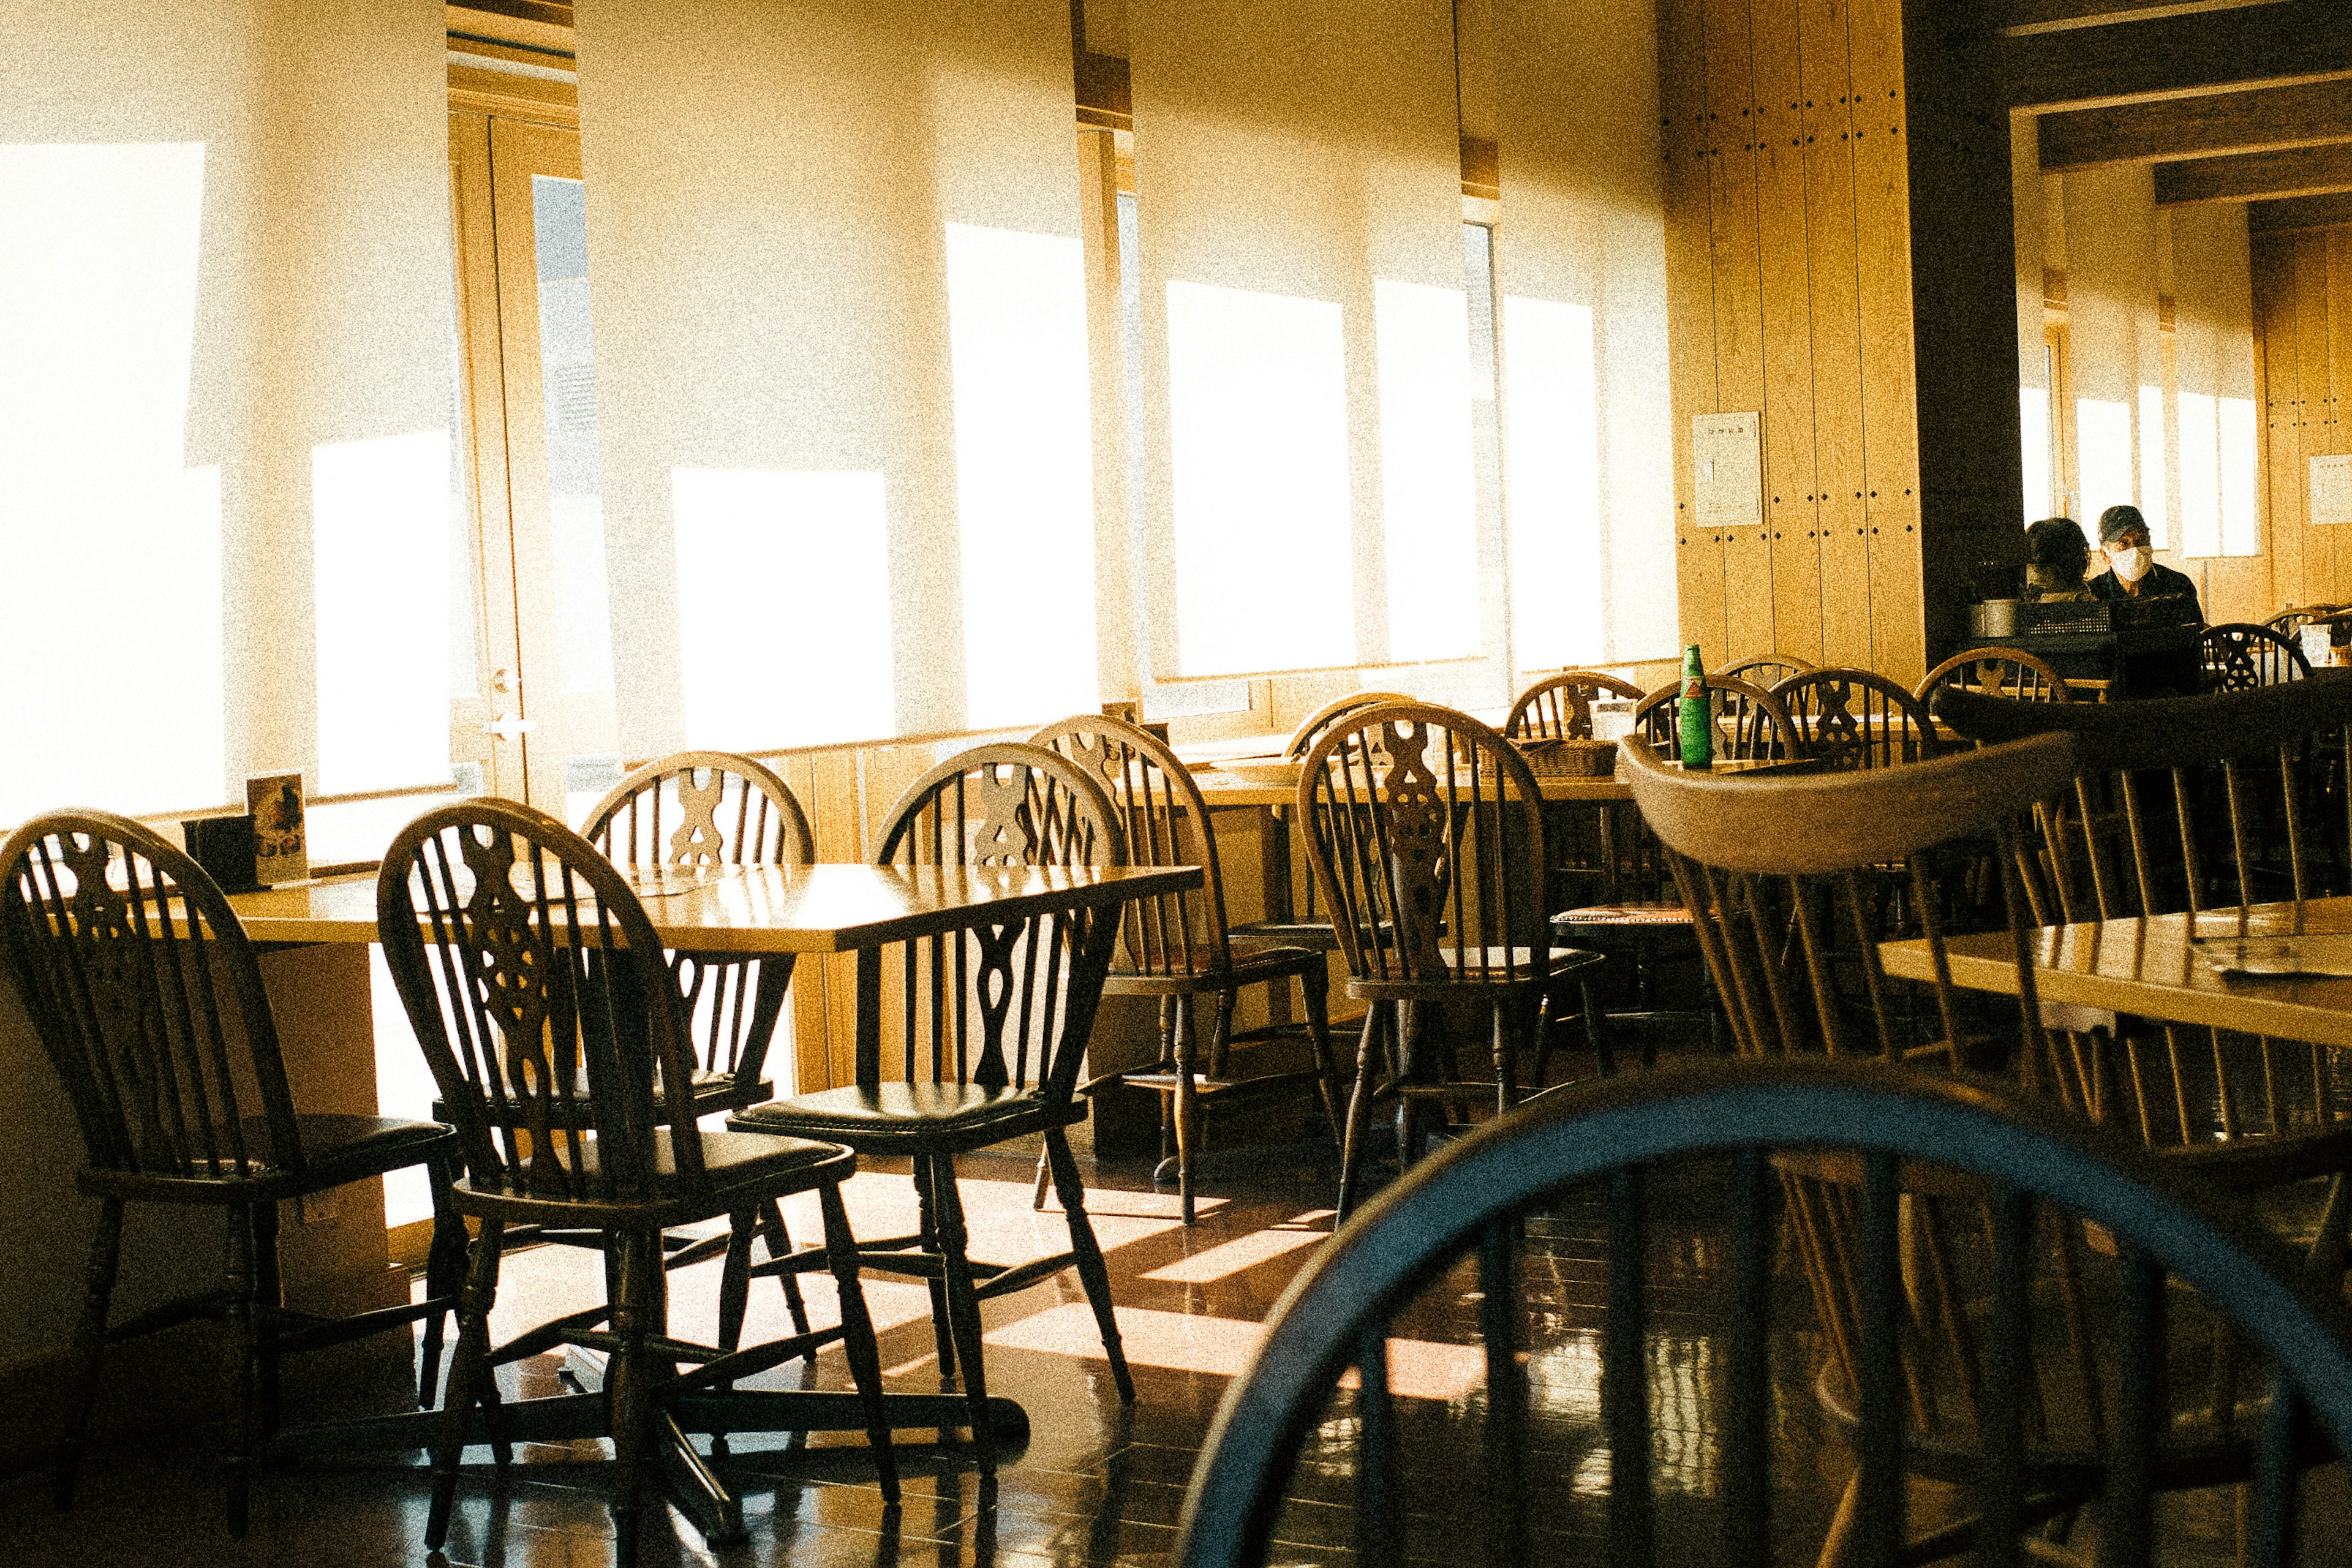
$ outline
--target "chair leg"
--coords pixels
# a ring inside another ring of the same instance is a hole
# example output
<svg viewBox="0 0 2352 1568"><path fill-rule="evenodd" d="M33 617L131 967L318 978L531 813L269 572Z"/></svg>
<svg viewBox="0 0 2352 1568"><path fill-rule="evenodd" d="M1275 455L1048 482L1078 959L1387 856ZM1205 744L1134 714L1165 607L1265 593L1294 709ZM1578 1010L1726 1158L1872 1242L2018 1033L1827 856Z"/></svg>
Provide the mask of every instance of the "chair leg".
<svg viewBox="0 0 2352 1568"><path fill-rule="evenodd" d="M1173 1001L1175 1089L1172 1099L1181 1223L1188 1227L1195 1223L1193 1164L1201 1135L1199 1099L1194 1076L1198 1067L1198 1043L1192 1031L1195 1021L1190 997L1176 996Z"/></svg>
<svg viewBox="0 0 2352 1568"><path fill-rule="evenodd" d="M1033 1179L1033 1211L1043 1212L1049 1188L1049 1171L1046 1159L1041 1147Z"/></svg>
<svg viewBox="0 0 2352 1568"><path fill-rule="evenodd" d="M467 1236L462 1220L451 1205L449 1189L452 1174L447 1163L436 1159L426 1166L433 1196L434 1227L426 1261L425 1289L428 1300L453 1302L463 1289L467 1268ZM419 1407L430 1408L436 1400L443 1355L446 1327L453 1310L446 1306L425 1320L420 1353Z"/></svg>
<svg viewBox="0 0 2352 1568"><path fill-rule="evenodd" d="M256 1452L274 1436L279 1425L281 1398L281 1359L276 1344L280 1324L277 1320L284 1306L283 1283L278 1263L279 1210L278 1204L270 1203L252 1206L255 1281L257 1364L257 1429L253 1439Z"/></svg>
<svg viewBox="0 0 2352 1568"><path fill-rule="evenodd" d="M1614 1076L1616 1069L1613 1050L1608 1033L1604 1016L1589 980L1579 979L1580 1003L1588 1042L1595 1056L1597 1071L1602 1077Z"/></svg>
<svg viewBox="0 0 2352 1568"><path fill-rule="evenodd" d="M504 1222L485 1218L473 1246L467 1277L460 1299L457 1342L454 1350L433 1461L433 1489L424 1539L428 1551L437 1551L446 1543L457 1473L473 1405L485 1397L485 1385L494 1386L494 1371L489 1365L488 1317L495 1301Z"/></svg>
<svg viewBox="0 0 2352 1568"><path fill-rule="evenodd" d="M74 1336L75 1380L69 1396L67 1433L56 1477L55 1507L61 1511L70 1508L98 1383L103 1365L111 1292L119 1273L124 1206L121 1198L103 1199L86 1272L84 1302Z"/></svg>
<svg viewBox="0 0 2352 1568"><path fill-rule="evenodd" d="M837 1184L818 1188L827 1257L839 1298L845 1354L866 1416L866 1430L886 1505L897 1505L899 1500L899 1485L884 1391L877 1336L863 1296L858 1253Z"/></svg>
<svg viewBox="0 0 2352 1568"><path fill-rule="evenodd" d="M1353 1208L1364 1143L1368 1135L1383 1005L1376 1003L1368 1007L1362 1025L1355 1084L1349 1102L1341 1144L1341 1168L1336 1217L1343 1221Z"/></svg>
<svg viewBox="0 0 2352 1568"><path fill-rule="evenodd" d="M1299 976L1301 1000L1318 1079L1318 1087L1336 1149L1344 1136L1345 1106L1340 1078L1332 1047L1328 1015L1328 972L1319 964Z"/></svg>
<svg viewBox="0 0 2352 1568"><path fill-rule="evenodd" d="M919 1206L919 1249L935 1257L943 1252L935 1188L939 1180L938 1166L946 1163L920 1153L913 1158L913 1174ZM949 1296L942 1276L927 1277L939 1373L943 1386L958 1371L955 1340L951 1331Z"/></svg>
<svg viewBox="0 0 2352 1568"><path fill-rule="evenodd" d="M255 1373L257 1345L255 1305L254 1226L251 1209L238 1205L226 1212L226 1254L227 1329L230 1342L228 1490L229 1534L242 1540L248 1527L250 1481L256 1447Z"/></svg>
<svg viewBox="0 0 2352 1568"><path fill-rule="evenodd" d="M1496 1107L1498 1115L1507 1113L1517 1102L1518 1030L1511 1016L1517 1010L1509 1000L1497 1000L1490 1006L1491 1019L1492 1049L1496 1082Z"/></svg>
<svg viewBox="0 0 2352 1568"><path fill-rule="evenodd" d="M1396 1079L1400 1090L1394 1116L1397 1155L1400 1171L1418 1159L1422 1152L1422 1107L1419 1099L1403 1091L1407 1086L1423 1082L1425 1048L1427 1031L1423 1009L1414 1002L1402 1001L1397 1004Z"/></svg>
<svg viewBox="0 0 2352 1568"><path fill-rule="evenodd" d="M617 1343L606 1367L604 1392L614 1453L614 1480L610 1506L615 1531L615 1560L620 1564L635 1562L644 1465L656 1408L646 1339L665 1331L654 1275L660 1273L659 1236L628 1232L617 1238L619 1291L614 1300L612 1327Z"/></svg>
<svg viewBox="0 0 2352 1568"><path fill-rule="evenodd" d="M938 1232L942 1277L949 1310L949 1331L955 1343L962 1390L970 1409L971 1436L982 1478L994 1476L997 1458L993 1430L988 1419L979 1302L968 1256L968 1235L950 1158L939 1155L932 1160L934 1194L933 1205Z"/></svg>
<svg viewBox="0 0 2352 1568"><path fill-rule="evenodd" d="M793 1244L778 1202L771 1199L757 1215L757 1226L766 1238L770 1258L779 1259L789 1257L793 1250ZM786 1272L779 1277L789 1316L796 1334L806 1335L811 1330L803 1294L796 1274ZM815 1353L813 1350L804 1361L811 1371L814 1370Z"/></svg>
<svg viewBox="0 0 2352 1568"><path fill-rule="evenodd" d="M1094 1312L1116 1386L1123 1403L1132 1403L1136 1396L1115 1315L1107 1268L1085 1207L1082 1184L1063 1128L1052 1128L1045 1134L1047 1151L1052 1162L1056 1184L1070 1226L1072 1246L1081 1282Z"/></svg>

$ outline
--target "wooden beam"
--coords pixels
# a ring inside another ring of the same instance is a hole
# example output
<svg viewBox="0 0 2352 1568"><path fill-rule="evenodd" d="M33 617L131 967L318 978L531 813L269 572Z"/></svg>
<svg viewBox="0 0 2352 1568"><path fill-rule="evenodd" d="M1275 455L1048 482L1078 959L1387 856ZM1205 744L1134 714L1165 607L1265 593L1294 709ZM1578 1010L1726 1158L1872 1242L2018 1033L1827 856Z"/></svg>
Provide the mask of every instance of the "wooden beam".
<svg viewBox="0 0 2352 1568"><path fill-rule="evenodd" d="M2341 144L2156 165L2155 199L2159 206L2207 204L2328 194L2352 190L2352 145Z"/></svg>
<svg viewBox="0 0 2352 1568"><path fill-rule="evenodd" d="M2282 0L2282 4L2005 36L2000 44L2007 105L2041 111L2095 108L2203 94L2352 78L2352 32L2336 0Z"/></svg>
<svg viewBox="0 0 2352 1568"><path fill-rule="evenodd" d="M2010 0L2007 14L2007 31L2050 30L2211 10L2234 9L2255 5L2276 4L2281 0Z"/></svg>
<svg viewBox="0 0 2352 1568"><path fill-rule="evenodd" d="M2352 194L2341 193L2252 203L2249 205L2249 229L2260 232L2276 232L2352 225Z"/></svg>
<svg viewBox="0 0 2352 1568"><path fill-rule="evenodd" d="M2105 166L2231 155L2352 141L2352 94L2336 81L2248 90L2037 116L2041 169L2047 174Z"/></svg>

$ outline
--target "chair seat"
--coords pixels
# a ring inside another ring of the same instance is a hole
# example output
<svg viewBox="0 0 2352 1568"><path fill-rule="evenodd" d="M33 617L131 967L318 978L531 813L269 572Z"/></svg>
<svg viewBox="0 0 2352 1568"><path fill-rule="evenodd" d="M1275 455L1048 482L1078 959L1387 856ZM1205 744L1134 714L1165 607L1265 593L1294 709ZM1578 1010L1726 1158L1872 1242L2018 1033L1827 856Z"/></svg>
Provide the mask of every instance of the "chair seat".
<svg viewBox="0 0 2352 1568"><path fill-rule="evenodd" d="M1591 906L1563 911L1551 917L1555 928L1599 926L1611 927L1691 927L1695 921L1691 911L1684 906L1668 904L1621 904Z"/></svg>
<svg viewBox="0 0 2352 1568"><path fill-rule="evenodd" d="M850 1173L848 1152L837 1144L803 1139L703 1131L700 1135L708 1193L690 1204L677 1186L677 1173L668 1129L655 1130L656 1178L651 1190L631 1198L581 1196L476 1184L468 1176L452 1184L452 1194L460 1211L495 1214L504 1219L557 1224L587 1223L659 1229L732 1212L745 1200L735 1195L748 1192L751 1199L782 1195L778 1181L832 1161L843 1161L842 1176ZM575 1155L579 1168L591 1174L600 1170L595 1139L582 1139Z"/></svg>
<svg viewBox="0 0 2352 1568"><path fill-rule="evenodd" d="M764 1079L739 1089L735 1073L697 1068L690 1077L698 1114L753 1105L774 1097L774 1085ZM494 1120L502 1125L521 1123L528 1119L520 1102L510 1100L490 1101ZM436 1098L429 1113L437 1121L450 1121L444 1103ZM567 1124L559 1101L548 1107L552 1121L558 1125ZM568 1121L584 1126L592 1123L584 1109ZM573 1094L583 1100L588 1093L586 1084L574 1080Z"/></svg>
<svg viewBox="0 0 2352 1568"><path fill-rule="evenodd" d="M727 1126L734 1132L766 1134L788 1133L835 1140L863 1152L919 1148L930 1152L989 1144L1055 1126L1067 1126L1086 1118L1084 1103L1048 1099L1035 1089L923 1082L886 1082L867 1090L855 1086L776 1100L730 1116Z"/></svg>
<svg viewBox="0 0 2352 1568"><path fill-rule="evenodd" d="M1323 952L1295 946L1278 946L1234 951L1228 966L1221 972L1213 967L1214 958L1208 953L1196 954L1189 963L1173 963L1172 973L1148 973L1114 970L1105 980L1105 994L1178 994L1262 984L1307 973L1326 960Z"/></svg>
<svg viewBox="0 0 2352 1568"><path fill-rule="evenodd" d="M267 1117L242 1118L238 1128L251 1165L242 1176L229 1168L214 1176L199 1166L185 1175L156 1171L118 1171L85 1166L77 1179L81 1191L98 1195L170 1195L183 1201L247 1204L314 1193L423 1163L446 1150L455 1152L456 1131L435 1122L337 1113L298 1114L294 1120L306 1163L299 1172L278 1165Z"/></svg>
<svg viewBox="0 0 2352 1568"><path fill-rule="evenodd" d="M1552 947L1543 974L1536 975L1529 948L1498 946L1456 952L1449 947L1439 952L1449 973L1444 978L1350 978L1346 984L1346 994L1360 1001L1434 996L1455 989L1539 984L1603 962L1603 954L1578 948Z"/></svg>

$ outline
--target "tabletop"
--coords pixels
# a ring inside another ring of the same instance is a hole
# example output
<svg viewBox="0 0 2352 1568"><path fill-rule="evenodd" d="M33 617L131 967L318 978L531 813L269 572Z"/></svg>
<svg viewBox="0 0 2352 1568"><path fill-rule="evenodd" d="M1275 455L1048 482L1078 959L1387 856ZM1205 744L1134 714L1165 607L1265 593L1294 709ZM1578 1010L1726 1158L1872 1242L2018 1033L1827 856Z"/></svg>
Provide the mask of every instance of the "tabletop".
<svg viewBox="0 0 2352 1568"><path fill-rule="evenodd" d="M1297 785L1257 783L1206 768L1195 770L1192 775L1211 810L1226 807L1296 805L1297 798ZM1548 803L1622 804L1633 801L1632 789L1617 775L1575 775L1538 774L1539 798ZM1801 769L1805 764L1769 759L1726 759L1714 764L1709 773L1722 776Z"/></svg>
<svg viewBox="0 0 2352 1568"><path fill-rule="evenodd" d="M2190 937L2281 934L2294 931L2294 905L2273 903L2238 910L2115 920L2042 928L2032 934L2032 952L2040 1000L2324 1045L2352 1047L2352 977L2223 975L2195 957ZM2018 985L2011 935L2003 931L1948 939L1946 948L1952 981L1962 988L2016 994ZM1887 973L1913 980L1933 980L1932 960L1923 938L1881 943L1880 952ZM2305 900L2303 931L2352 932L2352 897Z"/></svg>
<svg viewBox="0 0 2352 1568"><path fill-rule="evenodd" d="M1106 905L1198 888L1203 878L1199 868L887 868L866 865L823 864L802 867L729 867L676 888L652 888L641 894L647 915L667 946L694 951L754 952L841 952L970 927L982 915L1011 921L1047 910ZM254 941L297 943L364 943L376 940L376 878L368 874L233 895L229 901Z"/></svg>

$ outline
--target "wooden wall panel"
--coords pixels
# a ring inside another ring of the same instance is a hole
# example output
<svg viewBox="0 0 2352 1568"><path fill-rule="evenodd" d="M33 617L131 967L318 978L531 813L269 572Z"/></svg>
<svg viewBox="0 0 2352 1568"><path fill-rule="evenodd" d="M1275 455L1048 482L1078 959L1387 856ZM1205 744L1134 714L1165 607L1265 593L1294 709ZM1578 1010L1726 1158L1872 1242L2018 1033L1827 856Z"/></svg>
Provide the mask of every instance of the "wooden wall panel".
<svg viewBox="0 0 2352 1568"><path fill-rule="evenodd" d="M1847 0L1802 0L1800 27L1801 84L1805 101L1806 205L1814 402L1815 461L1823 594L1823 662L1866 666L1870 663L1871 584L1864 490L1862 361Z"/></svg>
<svg viewBox="0 0 2352 1568"><path fill-rule="evenodd" d="M1864 485L1872 589L1872 668L1908 686L1926 674L1916 529L1917 397L1913 362L1909 172L1903 129L1906 118L1902 98L1902 32L1899 0L1854 0L1850 16L1860 316L1863 366Z"/></svg>
<svg viewBox="0 0 2352 1568"><path fill-rule="evenodd" d="M2276 602L2283 607L2314 603L2305 584L2303 490L2297 480L2300 461L2294 396L2299 376L2292 351L2293 275L2291 246L2256 235L2252 244L2251 267L2258 400L2263 448L2263 510Z"/></svg>
<svg viewBox="0 0 2352 1568"><path fill-rule="evenodd" d="M2297 421L2300 455L2296 474L2300 507L2307 506L2309 458L2328 451L2326 422L2330 405L2330 339L2327 289L2327 238L2325 231L2298 235L2294 238L2294 330L2298 371ZM2345 602L2347 551L2342 539L2345 524L2306 528L2306 582L2315 596L2332 604Z"/></svg>
<svg viewBox="0 0 2352 1568"><path fill-rule="evenodd" d="M1763 333L1749 6L1747 0L1706 0L1706 58L1711 182L1711 247L1717 398L1721 411L1761 411L1764 406ZM1774 641L1772 574L1768 527L1733 529L1723 533L1727 612L1724 658L1734 661L1771 650Z"/></svg>
<svg viewBox="0 0 2352 1568"><path fill-rule="evenodd" d="M1776 648L1916 681L1984 570L2016 542L2015 304L2006 258L1982 264L2010 234L2008 120L1994 101L1998 75L1979 68L1998 44L1979 8L1937 0L1687 0L1662 18L1661 58L1670 142L1685 116L1706 113L1707 195L1669 153L1667 193L1671 336L1712 345L1712 387L1689 355L1677 354L1675 414L1762 411L1768 525L1728 536L1722 563L1727 658ZM1688 534L1681 558L1685 605L1714 595L1714 566ZM1938 370L1937 392L1923 426L1923 366ZM1906 10L1920 16L1906 59ZM1708 287L1696 279L1702 231ZM1915 245L1932 265L1921 283ZM1933 134L1910 123L1924 111Z"/></svg>
<svg viewBox="0 0 2352 1568"><path fill-rule="evenodd" d="M1704 40L1705 0L1662 0L1660 7L1666 276L1669 316L1669 365L1674 418L1678 600L1683 641L1698 644L1710 665L1721 661L1727 644L1724 563L1720 537L1697 527L1690 416L1717 411L1709 196L1711 166Z"/></svg>
<svg viewBox="0 0 2352 1568"><path fill-rule="evenodd" d="M1798 0L1750 0L1764 378L1765 521L1770 539L1775 648L1818 663L1822 658L1822 563L1815 485L1815 435Z"/></svg>

